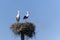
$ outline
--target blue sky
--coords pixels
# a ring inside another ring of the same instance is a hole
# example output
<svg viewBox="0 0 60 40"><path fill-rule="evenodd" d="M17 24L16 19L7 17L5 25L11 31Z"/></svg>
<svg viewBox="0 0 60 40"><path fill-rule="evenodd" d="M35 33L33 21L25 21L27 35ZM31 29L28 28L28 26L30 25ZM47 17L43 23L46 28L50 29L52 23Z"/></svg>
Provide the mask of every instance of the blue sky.
<svg viewBox="0 0 60 40"><path fill-rule="evenodd" d="M18 10L20 10L20 14L21 18L20 22L24 22L23 19L23 17L26 13L26 11L30 11L30 15L28 19L29 22L33 22L36 26L36 33L35 37L32 38L34 39L28 39L31 40L60 40L60 0L0 0L0 40L20 40L20 37L19 36L15 36L10 29L11 25L16 22L16 19L15 18Z"/></svg>

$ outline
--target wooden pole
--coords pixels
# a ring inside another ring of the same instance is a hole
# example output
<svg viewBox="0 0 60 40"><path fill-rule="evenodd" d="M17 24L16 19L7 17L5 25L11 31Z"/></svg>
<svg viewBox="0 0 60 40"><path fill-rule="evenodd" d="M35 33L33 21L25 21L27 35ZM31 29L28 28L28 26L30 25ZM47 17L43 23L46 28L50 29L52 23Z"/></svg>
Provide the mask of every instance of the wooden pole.
<svg viewBox="0 0 60 40"><path fill-rule="evenodd" d="M24 40L24 34L25 33L21 32L21 40Z"/></svg>

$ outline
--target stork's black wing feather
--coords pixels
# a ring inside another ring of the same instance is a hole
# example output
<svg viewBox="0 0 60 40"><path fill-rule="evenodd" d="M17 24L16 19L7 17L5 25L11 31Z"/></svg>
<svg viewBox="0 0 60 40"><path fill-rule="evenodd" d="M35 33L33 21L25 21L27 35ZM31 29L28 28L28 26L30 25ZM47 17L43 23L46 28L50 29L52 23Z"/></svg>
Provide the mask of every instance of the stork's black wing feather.
<svg viewBox="0 0 60 40"><path fill-rule="evenodd" d="M29 17L25 16L24 15L23 19L27 19Z"/></svg>

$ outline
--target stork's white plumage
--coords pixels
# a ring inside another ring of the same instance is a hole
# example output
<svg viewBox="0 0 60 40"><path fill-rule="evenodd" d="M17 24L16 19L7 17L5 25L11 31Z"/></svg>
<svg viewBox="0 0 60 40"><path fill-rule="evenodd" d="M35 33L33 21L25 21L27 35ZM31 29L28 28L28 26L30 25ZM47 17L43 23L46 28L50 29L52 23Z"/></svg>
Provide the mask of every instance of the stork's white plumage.
<svg viewBox="0 0 60 40"><path fill-rule="evenodd" d="M26 14L23 18L23 19L27 19L29 17L29 13L28 10Z"/></svg>
<svg viewBox="0 0 60 40"><path fill-rule="evenodd" d="M17 13L16 19L18 23L20 19L20 15L19 12L20 13L18 9L18 15Z"/></svg>
<svg viewBox="0 0 60 40"><path fill-rule="evenodd" d="M29 15L29 12L27 10L26 17L30 16Z"/></svg>

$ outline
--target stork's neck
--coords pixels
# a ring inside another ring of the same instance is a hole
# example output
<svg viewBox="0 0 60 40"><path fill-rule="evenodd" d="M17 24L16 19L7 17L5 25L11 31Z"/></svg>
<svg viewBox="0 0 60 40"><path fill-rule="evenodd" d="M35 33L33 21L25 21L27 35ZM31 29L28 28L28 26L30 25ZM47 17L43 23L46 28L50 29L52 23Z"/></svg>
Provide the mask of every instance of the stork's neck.
<svg viewBox="0 0 60 40"><path fill-rule="evenodd" d="M26 15L27 18L29 15Z"/></svg>
<svg viewBox="0 0 60 40"><path fill-rule="evenodd" d="M19 15L20 17L19 12L16 17L19 17Z"/></svg>
<svg viewBox="0 0 60 40"><path fill-rule="evenodd" d="M16 17L19 17L20 16L19 11L18 9L18 13Z"/></svg>
<svg viewBox="0 0 60 40"><path fill-rule="evenodd" d="M27 11L26 14L27 18L29 15L29 11Z"/></svg>

